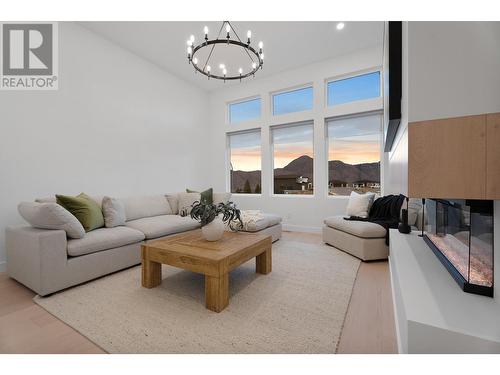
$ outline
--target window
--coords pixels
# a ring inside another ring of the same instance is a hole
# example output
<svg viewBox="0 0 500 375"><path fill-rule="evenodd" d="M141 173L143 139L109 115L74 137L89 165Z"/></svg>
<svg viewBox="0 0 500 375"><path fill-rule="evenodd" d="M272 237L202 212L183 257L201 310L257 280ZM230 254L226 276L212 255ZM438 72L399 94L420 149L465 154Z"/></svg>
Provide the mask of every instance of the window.
<svg viewBox="0 0 500 375"><path fill-rule="evenodd" d="M272 96L273 102L273 115L280 115L293 112L297 112L307 110L311 110L313 107L313 87L307 87L301 89L275 94Z"/></svg>
<svg viewBox="0 0 500 375"><path fill-rule="evenodd" d="M333 106L356 101L380 97L380 71L375 72L348 78L329 82L327 86L327 92L328 106Z"/></svg>
<svg viewBox="0 0 500 375"><path fill-rule="evenodd" d="M261 98L256 98L250 100L234 103L229 104L229 122L232 124L241 122L245 121L254 120L260 118L261 114Z"/></svg>
<svg viewBox="0 0 500 375"><path fill-rule="evenodd" d="M232 134L228 136L229 140L230 178L230 188L232 193L261 194L261 137L260 130L252 131Z"/></svg>
<svg viewBox="0 0 500 375"><path fill-rule="evenodd" d="M272 128L272 133L274 177L274 194L298 194L309 195L313 194L313 122L309 122L298 125L282 126Z"/></svg>
<svg viewBox="0 0 500 375"><path fill-rule="evenodd" d="M353 190L360 193L369 192L380 193L380 167L381 145L381 134L382 118L380 114L372 114L354 117L327 121L328 147L328 171L329 195L349 195Z"/></svg>

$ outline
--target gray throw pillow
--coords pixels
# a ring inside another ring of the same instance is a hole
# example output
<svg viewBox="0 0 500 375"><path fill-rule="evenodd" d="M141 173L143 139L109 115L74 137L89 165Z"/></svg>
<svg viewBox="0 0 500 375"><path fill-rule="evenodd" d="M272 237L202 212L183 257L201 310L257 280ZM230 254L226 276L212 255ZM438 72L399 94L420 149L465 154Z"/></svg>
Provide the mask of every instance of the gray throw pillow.
<svg viewBox="0 0 500 375"><path fill-rule="evenodd" d="M125 205L118 199L105 196L102 201L102 209L104 217L105 225L107 228L111 228L125 225L126 217L125 209Z"/></svg>
<svg viewBox="0 0 500 375"><path fill-rule="evenodd" d="M56 203L21 202L18 206L18 211L25 220L35 228L58 230L64 230L69 238L79 239L85 236L85 230L79 220L62 206Z"/></svg>

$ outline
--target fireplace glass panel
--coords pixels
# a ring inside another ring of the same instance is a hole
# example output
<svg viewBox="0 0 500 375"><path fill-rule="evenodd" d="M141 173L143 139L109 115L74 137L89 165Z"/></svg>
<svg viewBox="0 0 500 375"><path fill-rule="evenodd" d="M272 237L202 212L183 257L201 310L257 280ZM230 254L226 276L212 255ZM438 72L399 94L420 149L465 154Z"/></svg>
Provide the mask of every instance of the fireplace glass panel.
<svg viewBox="0 0 500 375"><path fill-rule="evenodd" d="M434 251L438 251L445 259L437 254L440 259L457 281L467 291L476 286L482 291L478 294L491 294L484 292L484 288L493 288L493 210L491 201L426 199L425 208L425 220L424 232L426 240ZM456 271L461 277L457 276Z"/></svg>

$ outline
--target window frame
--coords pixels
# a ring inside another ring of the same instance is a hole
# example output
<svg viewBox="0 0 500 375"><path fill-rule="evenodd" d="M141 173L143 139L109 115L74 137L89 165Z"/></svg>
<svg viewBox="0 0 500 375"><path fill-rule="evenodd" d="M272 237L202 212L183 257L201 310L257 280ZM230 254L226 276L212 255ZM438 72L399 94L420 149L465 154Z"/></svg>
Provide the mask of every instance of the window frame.
<svg viewBox="0 0 500 375"><path fill-rule="evenodd" d="M225 117L226 125L231 126L239 126L242 124L247 124L262 120L263 114L263 110L262 99L261 95L255 95L253 96L247 97L235 100L227 101L226 104L226 112ZM260 110L259 115L257 118L235 122L231 122L231 113L230 106L233 105L252 101L257 99L261 100L260 101Z"/></svg>
<svg viewBox="0 0 500 375"><path fill-rule="evenodd" d="M239 196L260 197L262 196L263 186L262 182L263 174L263 146L262 127L256 127L243 130L239 130L228 132L226 132L226 169L225 173L226 177L226 192ZM258 132L260 136L260 163L261 179L260 183L261 187L261 193L233 193L231 190L231 152L230 137L234 135L253 133L255 133Z"/></svg>
<svg viewBox="0 0 500 375"><path fill-rule="evenodd" d="M315 107L314 103L315 93L314 86L314 82L308 82L303 84L292 86L287 88L269 92L269 98L270 100L269 105L269 109L271 118L278 118L278 117L291 115L299 113L305 113L309 111L314 111ZM304 89L306 89L309 88L312 90L312 107L309 109L279 114L274 114L274 97L278 95L290 92L298 91ZM279 125L272 125L275 126L281 126Z"/></svg>
<svg viewBox="0 0 500 375"><path fill-rule="evenodd" d="M383 74L383 69L379 66L378 66L346 74L330 77L324 80L324 105L325 109L329 109L338 108L347 105L353 105L353 103L360 103L374 100L379 99L384 97ZM329 105L328 87L330 83L349 79L373 73L379 72L379 91L380 95L376 97L352 101L336 105Z"/></svg>
<svg viewBox="0 0 500 375"><path fill-rule="evenodd" d="M316 197L316 190L314 187L315 165L314 161L315 157L314 134L315 132L314 119L309 120L269 126L269 132L270 154L270 164L271 168L270 171L271 175L270 182L270 196L273 197L298 198L303 198L310 199ZM273 130L276 129L290 128L303 126L306 125L311 125L313 130L312 141L313 167L313 194L308 195L304 194L278 194L274 193L274 151Z"/></svg>
<svg viewBox="0 0 500 375"><path fill-rule="evenodd" d="M383 174L384 136L383 132L384 118L384 109L355 113L344 115L325 117L324 120L324 152L325 156L323 165L323 169L326 177L326 184L325 191L327 199L341 199L348 200L350 195L329 195L329 145L328 122L334 121L367 116L374 115L379 115L380 119L380 133L379 137L380 159L380 195L383 195Z"/></svg>

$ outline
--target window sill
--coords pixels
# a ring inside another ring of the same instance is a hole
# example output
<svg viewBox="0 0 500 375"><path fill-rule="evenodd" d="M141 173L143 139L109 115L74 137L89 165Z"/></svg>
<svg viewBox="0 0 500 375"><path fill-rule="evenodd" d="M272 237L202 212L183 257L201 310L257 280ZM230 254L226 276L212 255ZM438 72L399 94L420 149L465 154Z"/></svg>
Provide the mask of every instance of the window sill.
<svg viewBox="0 0 500 375"><path fill-rule="evenodd" d="M245 197L262 197L262 194L248 193L232 193L231 192L232 196Z"/></svg>
<svg viewBox="0 0 500 375"><path fill-rule="evenodd" d="M286 198L301 198L310 199L315 198L315 194L310 195L300 194L272 194L271 197Z"/></svg>

